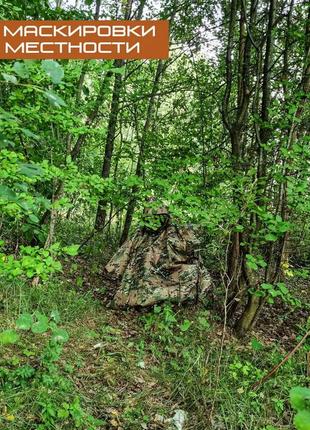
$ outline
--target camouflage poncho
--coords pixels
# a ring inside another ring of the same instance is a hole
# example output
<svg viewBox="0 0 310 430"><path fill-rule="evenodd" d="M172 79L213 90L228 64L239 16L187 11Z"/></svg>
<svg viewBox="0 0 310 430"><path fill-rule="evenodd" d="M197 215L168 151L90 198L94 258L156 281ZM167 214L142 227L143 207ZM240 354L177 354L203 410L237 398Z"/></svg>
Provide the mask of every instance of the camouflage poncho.
<svg viewBox="0 0 310 430"><path fill-rule="evenodd" d="M192 229L188 228L180 229L169 222L155 233L145 230L138 230L134 236L123 244L105 267L105 276L115 288L113 300L114 305L119 307L134 306L149 306L167 299L176 302L181 302L192 299L197 300L202 296L211 285L211 280L195 250L198 244Z"/></svg>

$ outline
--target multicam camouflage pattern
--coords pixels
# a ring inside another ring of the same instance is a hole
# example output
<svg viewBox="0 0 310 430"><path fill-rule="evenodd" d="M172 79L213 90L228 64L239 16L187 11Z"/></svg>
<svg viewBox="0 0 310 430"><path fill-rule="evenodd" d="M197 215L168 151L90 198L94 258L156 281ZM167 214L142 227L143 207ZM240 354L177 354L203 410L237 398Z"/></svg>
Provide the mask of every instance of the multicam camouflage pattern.
<svg viewBox="0 0 310 430"><path fill-rule="evenodd" d="M181 302L192 299L197 300L204 294L211 285L211 279L204 267L199 256L195 250L199 244L191 228L185 228L181 229L169 222L164 228L152 232L145 229L138 230L134 236L123 244L105 267L105 276L115 288L115 292L112 302L116 307L139 306L148 306L166 300Z"/></svg>

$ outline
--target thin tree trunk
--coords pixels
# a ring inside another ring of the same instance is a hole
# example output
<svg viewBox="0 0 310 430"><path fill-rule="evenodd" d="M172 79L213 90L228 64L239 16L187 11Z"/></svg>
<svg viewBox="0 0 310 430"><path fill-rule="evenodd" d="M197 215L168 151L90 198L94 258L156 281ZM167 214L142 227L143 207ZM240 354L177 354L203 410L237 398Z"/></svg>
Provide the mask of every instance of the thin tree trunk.
<svg viewBox="0 0 310 430"><path fill-rule="evenodd" d="M109 178L111 169L112 159L114 148L116 129L118 118L121 91L122 87L122 74L116 74L115 77L111 106L107 131L107 135L103 162L101 175L103 179ZM95 230L100 231L105 224L107 213L107 203L105 199L100 199L98 204L95 221ZM127 0L124 9L124 19L127 20L130 18L132 5L132 0ZM124 60L116 59L112 67L119 68L125 64Z"/></svg>
<svg viewBox="0 0 310 430"><path fill-rule="evenodd" d="M309 9L305 32L305 52L303 72L301 81L299 86L304 95L301 99L288 134L288 147L291 147L298 137L298 121L295 120L300 118L304 110L304 108L310 88L310 9ZM237 333L242 334L254 327L260 313L266 301L266 297L262 297L258 298L252 295L249 300L244 312L237 324ZM274 244L271 247L269 251L269 259L268 263L269 267L267 268L265 280L268 283L275 283L280 273L281 264L285 255L288 235L285 234L280 245L280 252L276 251ZM288 215L287 208L287 199L285 190L283 190L283 195L280 203L282 219L287 220ZM275 5L270 4L269 16L269 20L274 19L274 11ZM272 30L273 26L271 26L271 34L268 36L272 42ZM284 177L287 177L288 173L286 170ZM268 55L267 46L266 48L266 56ZM268 98L268 93L268 89L265 89ZM276 0L271 0L272 4Z"/></svg>
<svg viewBox="0 0 310 430"><path fill-rule="evenodd" d="M269 116L269 111L271 99L271 85L270 68L272 61L273 46L274 40L273 33L275 16L276 0L270 0L268 15L268 19L266 39L266 47L264 59L263 70L262 95L261 118L262 127L259 130L258 149L257 186L257 204L261 205L262 203L261 199L264 195L266 188L266 173L267 155L264 146L268 141L270 137L270 129L268 128ZM254 323L257 319L257 314L263 302L264 298L258 297L248 292L248 301L244 311L237 322L236 327L237 333L241 335L252 328ZM257 225L257 231L260 227L259 221ZM253 285L249 285L248 288L253 287ZM268 282L269 278L264 281ZM272 264L270 260L268 264Z"/></svg>
<svg viewBox="0 0 310 430"><path fill-rule="evenodd" d="M164 70L164 65L165 63L161 60L159 60L157 66L156 72L150 97L147 110L146 117L142 133L141 138L139 138L137 130L137 136L139 143L139 152L136 169L135 175L138 177L142 177L143 171L144 155L147 136L151 123L156 95L161 77ZM120 241L120 244L124 243L128 236L130 229L131 225L136 204L136 198L135 196L138 190L138 186L133 186L131 193L131 198L128 205L123 229Z"/></svg>
<svg viewBox="0 0 310 430"><path fill-rule="evenodd" d="M251 49L252 41L250 32L256 12L257 2L252 0L251 5L251 13L249 26L247 22L245 5L233 0L231 3L230 11L228 37L226 52L226 83L222 109L222 116L224 124L229 133L231 144L232 167L236 176L239 177L242 173L241 160L244 135L248 114L250 92L249 87L250 75L249 71L251 56ZM228 280L231 297L235 297L243 291L241 287L244 261L241 245L242 239L242 232L233 232L230 239L230 244L228 254ZM238 73L236 105L232 110L231 104L233 75L233 55L234 39L236 24L236 18L238 10L238 3L240 7L238 55ZM241 197L239 187L236 185L233 198L240 211ZM238 305L240 297L237 303L232 302L229 314L230 317ZM236 112L232 118L231 111Z"/></svg>
<svg viewBox="0 0 310 430"><path fill-rule="evenodd" d="M116 74L115 77L111 106L109 119L107 131L107 135L103 162L101 176L105 179L109 177L111 168L112 158L114 147L115 135L117 123L120 100L120 96L122 85L122 78L121 74ZM98 205L95 223L95 229L99 231L105 223L106 216L107 212L106 208L107 202L102 198L98 203ZM124 64L124 60L114 60L114 67L120 68Z"/></svg>
<svg viewBox="0 0 310 430"><path fill-rule="evenodd" d="M169 63L159 60L158 62L150 98L149 99L147 112L141 138L139 140L138 131L137 133L137 137L140 142L139 147L139 152L136 169L136 176L141 177L143 172L144 154L147 135L149 130L154 109L154 105L157 92L160 80L163 73L168 64ZM133 186L131 193L131 198L129 201L126 213L124 225L120 240L120 244L124 243L128 237L132 221L134 212L136 205L136 199L135 195L138 190L138 186ZM170 27L173 22L176 14L176 2L174 2L173 9L170 18ZM142 16L143 8L146 2L145 0L141 0L140 7L138 11L138 16L141 17Z"/></svg>

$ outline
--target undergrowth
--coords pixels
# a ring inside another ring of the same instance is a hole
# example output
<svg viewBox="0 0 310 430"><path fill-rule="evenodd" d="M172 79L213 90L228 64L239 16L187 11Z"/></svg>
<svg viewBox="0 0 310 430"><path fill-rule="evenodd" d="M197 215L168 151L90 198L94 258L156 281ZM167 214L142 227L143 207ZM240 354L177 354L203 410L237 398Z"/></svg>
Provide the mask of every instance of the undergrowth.
<svg viewBox="0 0 310 430"><path fill-rule="evenodd" d="M307 344L294 355L275 375L255 391L252 385L281 360L286 352L278 340L255 335L245 340L236 340L227 328L223 339L223 325L219 316L201 306L173 307L167 304L144 311L115 311L104 307L88 293L77 292L69 283L56 279L32 288L22 283L2 284L0 326L2 334L0 364L0 428L4 430L95 429L120 429L127 430L173 428L171 418L176 410L184 411L186 418L184 430L227 429L267 430L293 428L293 414L289 402L290 389L298 385L306 385L306 356Z"/></svg>

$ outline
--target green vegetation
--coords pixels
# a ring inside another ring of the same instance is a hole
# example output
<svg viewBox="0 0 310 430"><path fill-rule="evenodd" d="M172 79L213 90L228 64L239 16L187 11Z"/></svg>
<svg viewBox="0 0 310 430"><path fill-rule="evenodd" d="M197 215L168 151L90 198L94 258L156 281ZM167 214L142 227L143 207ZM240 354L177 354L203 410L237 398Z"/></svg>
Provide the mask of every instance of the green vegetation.
<svg viewBox="0 0 310 430"><path fill-rule="evenodd" d="M4 311L1 318L1 326L6 328L6 336L1 335L0 340L2 346L0 379L2 389L1 404L1 428L8 429L96 429L114 428L131 429L156 428L161 417L170 418L176 409L185 410L188 416L186 429L222 428L277 429L291 428L294 413L289 408L289 392L291 387L307 384L305 354L307 345L282 367L276 375L257 390L252 389L254 383L283 358L284 349L279 341L270 341L267 336L251 337L242 343L234 337L228 328L222 345L222 325L219 317L201 306L194 309L190 307L174 308L169 305L156 306L147 312L106 310L87 294L77 293L67 284L57 285L55 281L32 290L19 285L14 287L20 292L13 298L9 287L5 288ZM301 406L292 400L292 405L300 410ZM55 306L49 315L45 312ZM20 307L27 312L19 314Z"/></svg>
<svg viewBox="0 0 310 430"><path fill-rule="evenodd" d="M48 1L0 0L0 18L13 20L170 19L170 58L166 60L58 60L0 61L0 430L144 429L214 430L310 430L309 376L310 372L309 351L310 186L309 107L310 73L310 22L307 2L286 0L203 1L105 0ZM177 225L193 225L199 238L201 257L214 282L203 303L179 306L163 302L149 309L113 310L108 305L109 288L103 280L103 268L111 256L138 227L157 227L152 219L144 216L145 211L166 206Z"/></svg>

